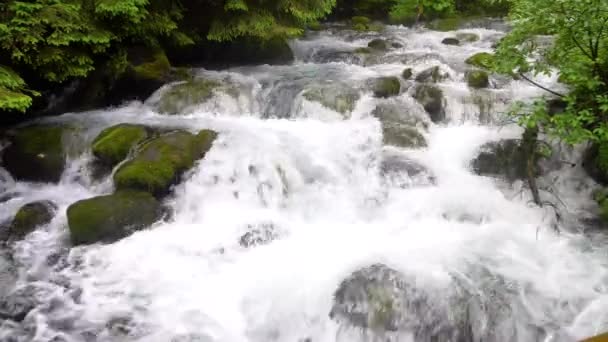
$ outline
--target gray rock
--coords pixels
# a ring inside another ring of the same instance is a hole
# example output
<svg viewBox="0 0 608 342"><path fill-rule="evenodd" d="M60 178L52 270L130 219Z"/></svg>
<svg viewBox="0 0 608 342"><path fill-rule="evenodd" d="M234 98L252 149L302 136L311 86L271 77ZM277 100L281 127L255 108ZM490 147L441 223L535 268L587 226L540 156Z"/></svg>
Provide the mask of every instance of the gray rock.
<svg viewBox="0 0 608 342"><path fill-rule="evenodd" d="M426 82L437 83L449 78L448 74L442 72L439 66L434 66L423 71L418 74L415 78L417 82L428 83Z"/></svg>
<svg viewBox="0 0 608 342"><path fill-rule="evenodd" d="M445 114L443 91L437 87L432 85L426 84L422 84L417 87L414 94L414 98L423 106L425 110L429 115L431 119L434 123L438 123L443 121L446 117L446 112Z"/></svg>

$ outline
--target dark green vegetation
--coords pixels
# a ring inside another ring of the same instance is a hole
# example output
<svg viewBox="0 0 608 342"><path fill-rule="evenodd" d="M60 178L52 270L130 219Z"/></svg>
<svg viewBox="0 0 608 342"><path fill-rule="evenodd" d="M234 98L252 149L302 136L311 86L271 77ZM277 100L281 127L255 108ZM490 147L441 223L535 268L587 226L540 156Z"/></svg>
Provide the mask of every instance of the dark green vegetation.
<svg viewBox="0 0 608 342"><path fill-rule="evenodd" d="M135 145L147 138L149 134L146 128L140 125L123 124L104 129L94 140L92 146L93 155L100 161L107 166L112 167L124 160Z"/></svg>

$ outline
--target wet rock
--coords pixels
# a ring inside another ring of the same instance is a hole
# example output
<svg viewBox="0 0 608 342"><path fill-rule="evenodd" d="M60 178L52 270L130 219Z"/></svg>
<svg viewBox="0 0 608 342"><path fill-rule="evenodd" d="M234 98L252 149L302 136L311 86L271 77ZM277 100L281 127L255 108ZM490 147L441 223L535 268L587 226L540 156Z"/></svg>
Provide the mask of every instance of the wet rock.
<svg viewBox="0 0 608 342"><path fill-rule="evenodd" d="M241 236L239 240L239 244L243 247L248 248L267 244L278 238L279 234L274 224L272 223L260 223L262 224L251 225L251 224L247 226L248 232Z"/></svg>
<svg viewBox="0 0 608 342"><path fill-rule="evenodd" d="M439 66L436 66L429 68L419 73L416 77L416 81L425 83L428 82L437 83L449 78L448 74L442 72Z"/></svg>
<svg viewBox="0 0 608 342"><path fill-rule="evenodd" d="M403 44L402 44L398 42L392 42L391 45L393 48L403 48Z"/></svg>
<svg viewBox="0 0 608 342"><path fill-rule="evenodd" d="M92 151L94 156L105 166L110 168L116 165L125 159L133 148L138 144L146 139L149 135L148 130L143 125L125 124L119 124L103 130L95 139L92 144Z"/></svg>
<svg viewBox="0 0 608 342"><path fill-rule="evenodd" d="M378 32L383 30L385 28L381 23L373 22L368 18L364 16L355 16L351 18L351 28L356 31L364 32L369 31L374 31Z"/></svg>
<svg viewBox="0 0 608 342"><path fill-rule="evenodd" d="M401 87L399 79L396 77L392 76L390 77L381 77L374 80L373 85L373 92L375 97L386 98L398 95Z"/></svg>
<svg viewBox="0 0 608 342"><path fill-rule="evenodd" d="M2 161L4 166L16 180L27 181L50 182L58 182L60 179L65 167L65 156L66 152L63 145L63 139L66 128L58 126L30 126L9 132L8 137L10 144L3 152Z"/></svg>
<svg viewBox="0 0 608 342"><path fill-rule="evenodd" d="M182 113L193 106L204 103L213 97L214 91L223 86L218 81L203 79L194 79L174 85L162 94L157 106L158 111L163 114L173 115Z"/></svg>
<svg viewBox="0 0 608 342"><path fill-rule="evenodd" d="M149 141L135 154L134 158L120 166L114 175L114 182L117 189L122 190L130 189L149 192L157 196L161 196L167 193L172 185L178 182L181 174L192 167L197 160L203 158L212 145L217 135L214 131L204 130L195 135L184 131L176 131L160 136Z"/></svg>
<svg viewBox="0 0 608 342"><path fill-rule="evenodd" d="M443 39L441 43L445 45L460 45L460 43L459 39L451 37L450 37Z"/></svg>
<svg viewBox="0 0 608 342"><path fill-rule="evenodd" d="M332 109L342 114L346 114L353 111L356 103L360 99L359 91L353 88L344 85L336 84L320 86L304 91L303 95L307 100L317 102L328 108Z"/></svg>
<svg viewBox="0 0 608 342"><path fill-rule="evenodd" d="M608 145L604 145L592 144L585 151L583 157L582 165L587 174L595 181L600 184L604 185L608 185Z"/></svg>
<svg viewBox="0 0 608 342"><path fill-rule="evenodd" d="M481 147L481 151L477 157L472 161L472 167L476 174L483 175L503 176L510 182L520 179L527 179L527 170L528 156L521 140L513 139L509 139L496 142L491 142L486 144ZM540 169L537 165L535 170L539 171Z"/></svg>
<svg viewBox="0 0 608 342"><path fill-rule="evenodd" d="M444 104L443 91L437 87L432 85L426 84L422 84L417 87L414 94L414 98L423 106L425 110L429 115L431 119L435 124L441 122L446 119Z"/></svg>
<svg viewBox="0 0 608 342"><path fill-rule="evenodd" d="M10 226L9 239L12 240L16 240L21 239L30 233L34 231L37 227L48 224L53 219L55 211L57 210L57 206L52 201L40 201L29 203L21 207L14 218Z"/></svg>
<svg viewBox="0 0 608 342"><path fill-rule="evenodd" d="M403 70L402 75L403 79L408 80L413 76L413 72L412 68L407 68Z"/></svg>
<svg viewBox="0 0 608 342"><path fill-rule="evenodd" d="M37 303L37 292L34 286L26 286L15 289L6 296L0 299L0 319L10 320L16 322L22 322L30 311L36 307Z"/></svg>
<svg viewBox="0 0 608 342"><path fill-rule="evenodd" d="M455 17L455 18L438 19L427 23L426 27L432 30L445 32L449 31L453 31L459 29L463 25L464 21L462 18Z"/></svg>
<svg viewBox="0 0 608 342"><path fill-rule="evenodd" d="M490 53L485 52L481 52L473 55L468 58L465 62L470 65L471 65L484 69L492 69L494 66L494 55Z"/></svg>
<svg viewBox="0 0 608 342"><path fill-rule="evenodd" d="M487 88L489 85L489 77L487 73L487 72L480 70L471 70L466 73L467 82L469 86L469 87L474 88L480 89L481 88Z"/></svg>
<svg viewBox="0 0 608 342"><path fill-rule="evenodd" d="M368 54L372 53L372 49L371 49L368 47L361 47L354 50L354 52L358 54Z"/></svg>
<svg viewBox="0 0 608 342"><path fill-rule="evenodd" d="M79 201L71 205L67 211L67 215L71 238L73 245L88 244L100 242L113 242L129 235L133 232L149 226L159 219L161 211L160 203L148 193L133 191L119 191L111 195L101 196Z"/></svg>
<svg viewBox="0 0 608 342"><path fill-rule="evenodd" d="M475 42L479 40L480 38L478 34L472 33L461 32L456 34L456 38L460 41L463 42Z"/></svg>
<svg viewBox="0 0 608 342"><path fill-rule="evenodd" d="M409 148L417 148L426 146L426 140L417 127L425 125L417 118L406 113L395 103L381 103L373 110L372 115L378 118L382 124L383 136L383 142L387 145Z"/></svg>
<svg viewBox="0 0 608 342"><path fill-rule="evenodd" d="M388 43L386 40L382 39L374 39L368 43L368 47L375 50L379 50L383 51L384 50L388 50Z"/></svg>
<svg viewBox="0 0 608 342"><path fill-rule="evenodd" d="M436 183L436 179L432 172L428 168L416 161L400 153L396 153L384 152L380 166L380 174L384 181L390 185L402 188L409 188L413 186L424 186L433 185Z"/></svg>

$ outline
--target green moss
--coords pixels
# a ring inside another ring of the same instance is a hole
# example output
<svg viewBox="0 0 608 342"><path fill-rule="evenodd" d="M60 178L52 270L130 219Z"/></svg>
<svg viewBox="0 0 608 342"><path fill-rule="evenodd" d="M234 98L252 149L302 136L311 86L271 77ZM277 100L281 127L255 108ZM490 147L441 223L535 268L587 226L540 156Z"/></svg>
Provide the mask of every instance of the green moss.
<svg viewBox="0 0 608 342"><path fill-rule="evenodd" d="M361 47L356 49L355 48L354 52L360 54L369 54L373 51L368 47Z"/></svg>
<svg viewBox="0 0 608 342"><path fill-rule="evenodd" d="M169 114L178 114L186 108L196 104L203 103L211 98L214 90L221 86L219 82L211 80L201 79L195 79L182 83L178 84L172 87L166 92L162 96L158 105L158 109L160 113Z"/></svg>
<svg viewBox="0 0 608 342"><path fill-rule="evenodd" d="M6 169L16 178L20 180L55 182L59 180L64 169L65 163L65 153L63 143L63 138L66 128L58 126L43 126L30 126L16 130L9 138L12 144L4 150L3 159L3 163Z"/></svg>
<svg viewBox="0 0 608 342"><path fill-rule="evenodd" d="M303 93L303 97L310 101L317 102L328 108L332 109L342 114L345 114L353 111L356 103L360 97L359 92L353 89L337 86L333 86L329 86L319 87L310 89Z"/></svg>
<svg viewBox="0 0 608 342"><path fill-rule="evenodd" d="M126 236L132 232L146 227L154 223L159 217L160 205L156 199L148 193L132 191L120 191L110 195L97 197L76 202L68 208L67 215L72 243L76 245L103 242L111 242Z"/></svg>
<svg viewBox="0 0 608 342"><path fill-rule="evenodd" d="M399 94L400 90L400 80L396 77L381 77L376 80L374 86L373 93L374 91L374 96L384 98L394 96Z"/></svg>
<svg viewBox="0 0 608 342"><path fill-rule="evenodd" d="M489 80L488 73L484 71L480 70L473 70L468 72L467 72L466 76L468 85L473 88L487 88L489 84Z"/></svg>
<svg viewBox="0 0 608 342"><path fill-rule="evenodd" d="M323 28L321 24L317 21L313 22L308 24L308 29L312 31L321 31Z"/></svg>
<svg viewBox="0 0 608 342"><path fill-rule="evenodd" d="M209 149L216 136L216 132L208 131L202 131L196 136L187 132L177 131L155 138L144 145L133 159L121 166L114 175L114 181L117 189L130 189L146 191L156 195L162 195L169 191L170 186L176 183L181 173L192 167L197 159L202 158Z"/></svg>
<svg viewBox="0 0 608 342"><path fill-rule="evenodd" d="M406 148L415 148L426 147L427 143L424 137L415 127L397 124L382 124L383 134L383 140L384 144L394 146Z"/></svg>
<svg viewBox="0 0 608 342"><path fill-rule="evenodd" d="M147 138L148 134L146 128L140 125L126 124L120 124L108 128L102 131L93 142L92 147L93 154L101 161L109 166L113 166L125 159L133 147Z"/></svg>
<svg viewBox="0 0 608 342"><path fill-rule="evenodd" d="M403 79L408 80L413 76L413 72L412 68L407 68L403 70L402 75Z"/></svg>
<svg viewBox="0 0 608 342"><path fill-rule="evenodd" d="M479 35L472 33L461 32L456 34L456 38L464 42L475 42L479 40L480 39Z"/></svg>
<svg viewBox="0 0 608 342"><path fill-rule="evenodd" d="M372 21L368 18L364 16L355 16L351 18L351 23L354 25L369 25L371 22Z"/></svg>
<svg viewBox="0 0 608 342"><path fill-rule="evenodd" d="M378 32L382 31L384 28L383 24L377 23L373 23L369 18L362 16L356 16L351 18L351 26L353 30L358 31L364 32L367 31L373 31Z"/></svg>
<svg viewBox="0 0 608 342"><path fill-rule="evenodd" d="M493 69L494 65L494 55L490 53L485 52L481 52L471 56L465 61L467 64L486 69Z"/></svg>
<svg viewBox="0 0 608 342"><path fill-rule="evenodd" d="M463 24L463 19L459 17L454 17L452 18L438 19L427 23L426 27L432 30L440 31L444 32L457 30Z"/></svg>
<svg viewBox="0 0 608 342"><path fill-rule="evenodd" d="M171 67L170 62L165 54L162 50L156 52L153 57L152 61L133 66L135 73L138 78L152 80L163 80L170 71Z"/></svg>
<svg viewBox="0 0 608 342"><path fill-rule="evenodd" d="M419 73L416 77L416 81L421 82L431 82L435 83L440 82L448 78L450 76L446 73L442 72L439 66L433 66Z"/></svg>
<svg viewBox="0 0 608 342"><path fill-rule="evenodd" d="M374 330L386 330L386 328L391 326L391 319L394 317L396 308L395 307L394 300L391 293L387 290L381 287L373 287L368 290L368 301L370 304L370 315L368 325Z"/></svg>
<svg viewBox="0 0 608 342"><path fill-rule="evenodd" d="M12 238L22 238L26 235L35 230L36 227L49 223L53 217L53 211L56 207L51 202L45 201L37 202L29 203L20 208L13 220L10 229L10 234Z"/></svg>
<svg viewBox="0 0 608 342"><path fill-rule="evenodd" d="M386 41L382 39L374 39L368 43L368 47L375 50L386 50L388 49L388 45Z"/></svg>

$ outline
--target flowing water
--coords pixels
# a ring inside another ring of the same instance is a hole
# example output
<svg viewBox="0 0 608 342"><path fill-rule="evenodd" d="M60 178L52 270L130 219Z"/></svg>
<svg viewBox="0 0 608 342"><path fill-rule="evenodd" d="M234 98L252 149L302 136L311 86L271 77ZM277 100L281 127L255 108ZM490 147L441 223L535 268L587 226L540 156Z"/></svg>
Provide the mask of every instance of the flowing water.
<svg viewBox="0 0 608 342"><path fill-rule="evenodd" d="M608 257L603 236L584 229L595 208L590 199L592 184L578 166L561 165L540 179L543 199L556 205L536 208L521 181L510 184L498 178L475 175L469 164L484 143L520 136L522 130L506 121L503 112L514 99L525 99L544 94L528 84L492 76L490 89L471 90L466 85L464 60L473 53L487 51L504 34L500 25L460 30L479 35L481 40L456 46L442 45L442 39L454 35L417 28L389 27L381 34L356 33L336 26L292 42L297 61L293 65L244 67L223 71L194 70L198 75L231 83L232 90L174 116L157 114L154 105L163 90L144 103L134 102L121 107L82 113L70 113L44 120L67 123L80 128L71 142L69 165L58 185L15 182L2 172L0 189L5 200L0 206L0 221L10 220L21 205L36 200L51 200L59 205L54 220L9 248L13 258L0 259L0 291L11 300L33 307L21 322L1 320L0 341L311 341L570 341L608 330ZM70 248L65 210L74 201L112 192L111 176L101 181L92 180L88 166L92 156L86 147L102 128L123 122L196 130L210 128L220 133L211 150L164 201L173 210L171 217L115 243ZM409 287L410 306L401 308L405 323L389 329L364 329L332 314L337 288L354 272L378 265L402 275ZM450 77L438 84L445 96L446 120L434 124L412 96L416 82L403 80L401 95L386 100L373 97L368 80L380 76L399 76L405 67L413 67L414 75L436 64ZM403 148L383 145L382 124L372 113L376 105L392 105L417 120L427 147ZM306 88L327 87L333 100L343 92L356 93L355 107L343 114L303 97ZM386 51L360 55L351 52L378 36L397 44ZM258 245L242 246L247 232L261 235ZM564 150L561 159L575 158L578 152ZM553 86L556 80L547 76L538 81ZM450 336L442 331L467 330Z"/></svg>

